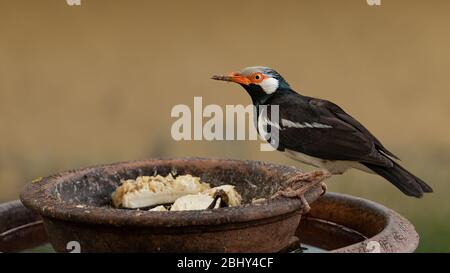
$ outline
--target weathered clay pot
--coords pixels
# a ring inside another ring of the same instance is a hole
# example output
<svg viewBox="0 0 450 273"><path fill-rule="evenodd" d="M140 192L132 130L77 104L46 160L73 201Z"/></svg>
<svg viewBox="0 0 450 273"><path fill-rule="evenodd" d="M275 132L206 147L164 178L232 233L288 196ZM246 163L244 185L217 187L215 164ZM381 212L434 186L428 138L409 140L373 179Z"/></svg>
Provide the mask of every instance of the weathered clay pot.
<svg viewBox="0 0 450 273"><path fill-rule="evenodd" d="M389 209L373 202L351 196L333 193L328 193L312 204L312 209L307 217L303 217L300 225L297 230L297 234L303 243L313 246L325 252L371 252L375 251L391 253L396 252L413 252L418 244L419 238L413 227L406 219ZM42 219L36 214L26 208L18 200L0 205L0 252L16 252L34 248L48 242ZM266 241L273 242L268 237ZM378 244L380 248L376 249Z"/></svg>
<svg viewBox="0 0 450 273"><path fill-rule="evenodd" d="M394 211L374 202L364 199L342 194L332 193L327 193L324 197L320 198L314 203L310 212L307 216L303 218L297 231L297 235L300 239L302 243L320 247L321 249L333 252L346 252L350 253L361 252L372 252L391 253L414 252L418 246L419 240L419 236L415 230L414 226L406 219Z"/></svg>
<svg viewBox="0 0 450 273"><path fill-rule="evenodd" d="M223 184L233 184L242 195L245 203L251 203L252 198L268 197L275 193L288 178L300 171L295 168L259 162L247 161L211 159L187 158L166 160L147 160L92 167L78 170L63 172L27 185L21 195L21 200L26 207L41 215L50 241L56 251L65 253L68 242L76 241L80 244L82 252L278 252L298 242L295 233L301 217L302 204L298 199L278 198L256 205L200 211L156 212L117 209L110 207L110 195L119 184L121 179L135 178L140 175L167 174L171 173L199 176L204 181L216 186ZM306 193L306 199L311 203L318 198L322 191L318 185Z"/></svg>

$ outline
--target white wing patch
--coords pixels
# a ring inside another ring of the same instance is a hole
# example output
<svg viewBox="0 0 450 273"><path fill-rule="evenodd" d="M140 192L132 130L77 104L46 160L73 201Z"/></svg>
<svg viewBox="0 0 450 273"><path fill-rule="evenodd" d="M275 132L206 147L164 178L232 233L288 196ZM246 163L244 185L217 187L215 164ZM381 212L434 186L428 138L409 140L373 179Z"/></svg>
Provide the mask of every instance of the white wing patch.
<svg viewBox="0 0 450 273"><path fill-rule="evenodd" d="M294 128L318 128L323 129L332 128L332 126L316 122L310 123L306 122L302 123L295 122L285 119L281 119L281 123L283 127Z"/></svg>
<svg viewBox="0 0 450 273"><path fill-rule="evenodd" d="M314 128L333 128L332 126L328 125L315 122L312 123L314 124L312 124Z"/></svg>
<svg viewBox="0 0 450 273"><path fill-rule="evenodd" d="M274 127L278 129L278 130L282 130L281 129L279 124L268 119L268 117L264 115L260 115L259 122L259 126L264 126L269 125Z"/></svg>

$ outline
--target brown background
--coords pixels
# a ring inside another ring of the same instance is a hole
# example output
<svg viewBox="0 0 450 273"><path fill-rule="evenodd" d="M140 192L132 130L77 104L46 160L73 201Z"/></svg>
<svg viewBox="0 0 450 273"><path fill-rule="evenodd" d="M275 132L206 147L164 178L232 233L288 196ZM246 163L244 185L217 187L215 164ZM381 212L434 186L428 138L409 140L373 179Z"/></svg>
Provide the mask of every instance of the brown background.
<svg viewBox="0 0 450 273"><path fill-rule="evenodd" d="M450 202L448 198L450 171L450 97L449 90L450 52L450 1L383 1L381 7L369 7L365 0L327 1L198 1L127 1L83 0L81 7L69 7L64 0L27 1L23 0L0 0L0 201L16 199L23 185L38 176L45 176L64 169L104 163L161 156L165 157L182 156L226 157L270 161L310 169L277 153L259 152L259 141L207 142L174 142L170 134L170 109L178 103L193 105L193 96L202 96L205 104L247 104L251 101L240 87L209 80L210 75L262 64L275 68L301 93L334 101L360 120L392 150L402 158L405 166L431 184L436 192L420 200L405 197L381 178L355 171L329 181L330 189L369 198L399 211L414 223L422 237L421 251L450 251Z"/></svg>

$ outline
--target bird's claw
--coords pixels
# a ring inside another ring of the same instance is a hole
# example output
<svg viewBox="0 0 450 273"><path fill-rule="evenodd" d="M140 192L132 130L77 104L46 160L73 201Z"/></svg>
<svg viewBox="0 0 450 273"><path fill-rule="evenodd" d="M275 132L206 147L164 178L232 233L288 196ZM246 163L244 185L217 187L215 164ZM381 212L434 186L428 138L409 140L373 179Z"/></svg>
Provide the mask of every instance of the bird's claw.
<svg viewBox="0 0 450 273"><path fill-rule="evenodd" d="M303 213L309 212L310 206L306 199L304 195L309 189L319 184L320 184L323 191L321 194L321 196L325 194L327 190L327 186L323 181L331 176L329 172L325 170L320 170L307 173L302 173L295 175L288 180L285 187L277 192L271 197L273 198L281 196L289 198L299 198L303 205Z"/></svg>

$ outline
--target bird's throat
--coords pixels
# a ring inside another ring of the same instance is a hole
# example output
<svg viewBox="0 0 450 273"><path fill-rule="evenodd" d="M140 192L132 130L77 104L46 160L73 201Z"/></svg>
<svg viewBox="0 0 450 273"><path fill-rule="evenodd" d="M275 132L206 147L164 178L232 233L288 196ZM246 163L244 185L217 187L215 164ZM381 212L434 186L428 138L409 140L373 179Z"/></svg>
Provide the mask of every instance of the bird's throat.
<svg viewBox="0 0 450 273"><path fill-rule="evenodd" d="M278 92L276 91L270 94L265 93L261 87L257 85L251 85L253 84L249 85L243 85L244 88L247 92L251 98L254 105L256 106L265 104L266 101L276 93Z"/></svg>

